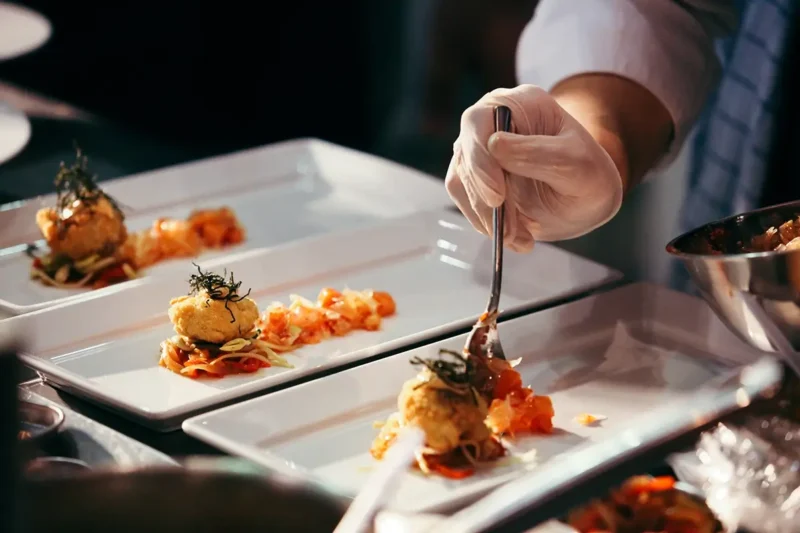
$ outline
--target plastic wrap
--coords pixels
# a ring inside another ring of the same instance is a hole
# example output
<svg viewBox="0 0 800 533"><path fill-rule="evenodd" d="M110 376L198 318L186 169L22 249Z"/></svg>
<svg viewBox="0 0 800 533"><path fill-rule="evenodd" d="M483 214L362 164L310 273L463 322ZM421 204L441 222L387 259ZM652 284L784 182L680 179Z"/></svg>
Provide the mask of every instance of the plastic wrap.
<svg viewBox="0 0 800 533"><path fill-rule="evenodd" d="M730 531L742 529L758 533L800 533L800 424L797 415L797 385L793 382L778 400L748 417L725 423L702 435L694 451L674 456L669 460L678 477L702 490L710 507Z"/></svg>

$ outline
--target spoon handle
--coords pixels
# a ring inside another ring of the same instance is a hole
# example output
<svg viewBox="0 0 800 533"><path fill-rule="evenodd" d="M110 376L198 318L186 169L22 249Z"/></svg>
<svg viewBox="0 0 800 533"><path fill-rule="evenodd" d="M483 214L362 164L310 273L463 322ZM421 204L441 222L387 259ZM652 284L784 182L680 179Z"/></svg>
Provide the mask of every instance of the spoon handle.
<svg viewBox="0 0 800 533"><path fill-rule="evenodd" d="M504 238L504 229L505 209L504 204L502 204L493 210L493 273L489 303L487 307L487 314L492 315L497 313L499 307L499 303L502 285L502 278ZM509 132L511 128L511 112L509 108L505 106L497 106L494 111L495 131Z"/></svg>

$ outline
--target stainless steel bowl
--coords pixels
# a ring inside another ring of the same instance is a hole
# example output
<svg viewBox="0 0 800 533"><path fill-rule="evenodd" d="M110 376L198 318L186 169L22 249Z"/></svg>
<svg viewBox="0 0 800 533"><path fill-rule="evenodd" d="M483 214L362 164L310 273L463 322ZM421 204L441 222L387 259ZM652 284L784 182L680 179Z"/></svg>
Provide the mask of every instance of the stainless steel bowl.
<svg viewBox="0 0 800 533"><path fill-rule="evenodd" d="M743 248L755 237L771 227L775 227L800 216L800 200L738 215L705 225L679 237L668 244L667 251L683 262L700 292L724 323L742 339L758 349L769 352L800 351L800 251L746 253Z"/></svg>
<svg viewBox="0 0 800 533"><path fill-rule="evenodd" d="M56 433L65 420L65 416L62 410L55 407L26 401L19 401L19 414L21 430L19 437L23 442L34 444L40 444Z"/></svg>

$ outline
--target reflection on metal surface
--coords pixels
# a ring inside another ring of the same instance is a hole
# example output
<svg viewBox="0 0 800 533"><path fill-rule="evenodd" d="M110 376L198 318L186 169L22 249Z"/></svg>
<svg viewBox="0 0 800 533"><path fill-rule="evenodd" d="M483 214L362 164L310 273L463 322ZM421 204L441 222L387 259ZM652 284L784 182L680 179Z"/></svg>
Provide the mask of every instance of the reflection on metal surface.
<svg viewBox="0 0 800 533"><path fill-rule="evenodd" d="M77 459L66 457L42 457L34 460L28 463L25 468L25 476L29 479L67 479L86 474L92 471L90 466L83 461Z"/></svg>

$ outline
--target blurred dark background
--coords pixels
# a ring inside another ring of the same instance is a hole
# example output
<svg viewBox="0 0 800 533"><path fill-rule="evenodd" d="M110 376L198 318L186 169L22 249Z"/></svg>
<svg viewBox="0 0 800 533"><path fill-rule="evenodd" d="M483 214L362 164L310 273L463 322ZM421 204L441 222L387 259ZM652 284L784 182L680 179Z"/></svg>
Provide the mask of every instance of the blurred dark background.
<svg viewBox="0 0 800 533"><path fill-rule="evenodd" d="M443 178L459 131L460 113L490 89L514 86L515 45L526 23L532 18L538 0L340 0L336 2L297 0L273 5L235 0L213 4L186 1L92 2L84 0L19 0L24 5L46 16L54 29L49 41L34 52L0 63L0 101L9 100L8 89L23 95L37 95L84 111L92 116L67 118L25 109L32 124L32 139L19 155L0 165L0 204L49 192L60 160L71 160L73 141L77 141L90 157L92 167L102 180L296 137L316 137L395 160ZM637 188L614 220L590 235L558 245L623 271L631 279L668 280L669 264L662 245L675 235L686 182L684 156L661 176Z"/></svg>
<svg viewBox="0 0 800 533"><path fill-rule="evenodd" d="M74 106L91 114L91 120L66 120L32 115L32 140L20 155L0 166L0 191L7 199L45 193L59 160L69 156L74 139L90 154L103 179L291 138L315 137L391 158L441 176L446 170L462 110L491 88L514 85L514 55L517 38L533 13L536 0L343 0L332 2L298 0L276 4L236 1L210 4L182 1L106 2L37 0L18 2L46 16L54 27L51 39L37 51L0 63L0 82Z"/></svg>

